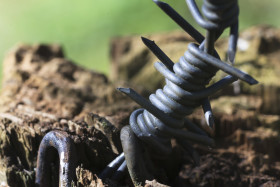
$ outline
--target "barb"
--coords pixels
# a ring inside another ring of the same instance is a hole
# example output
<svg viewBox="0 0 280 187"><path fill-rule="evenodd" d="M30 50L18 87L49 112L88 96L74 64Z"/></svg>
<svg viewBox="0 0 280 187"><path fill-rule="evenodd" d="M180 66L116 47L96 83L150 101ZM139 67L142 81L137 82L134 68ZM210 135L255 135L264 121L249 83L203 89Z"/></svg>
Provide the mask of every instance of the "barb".
<svg viewBox="0 0 280 187"><path fill-rule="evenodd" d="M152 0L172 19L186 32L193 38L198 42L200 43L204 40L204 36L198 31L190 24L179 14L169 5L166 3L162 2L158 0Z"/></svg>
<svg viewBox="0 0 280 187"><path fill-rule="evenodd" d="M191 43L188 48L190 52L196 56L198 58L211 65L216 67L233 76L237 77L242 80L246 82L251 85L257 84L259 82L249 75L227 64L200 50L197 50L197 46L196 45Z"/></svg>
<svg viewBox="0 0 280 187"><path fill-rule="evenodd" d="M112 179L116 180L120 179L123 175L126 169L126 164L125 160L124 153L122 153L117 157L112 161L112 162L108 164L106 168L97 176L102 179L114 177Z"/></svg>
<svg viewBox="0 0 280 187"><path fill-rule="evenodd" d="M173 67L174 63L159 47L155 44L155 42L148 39L144 37L141 37L143 42L155 55L162 63L164 63L167 68L171 71L173 71Z"/></svg>

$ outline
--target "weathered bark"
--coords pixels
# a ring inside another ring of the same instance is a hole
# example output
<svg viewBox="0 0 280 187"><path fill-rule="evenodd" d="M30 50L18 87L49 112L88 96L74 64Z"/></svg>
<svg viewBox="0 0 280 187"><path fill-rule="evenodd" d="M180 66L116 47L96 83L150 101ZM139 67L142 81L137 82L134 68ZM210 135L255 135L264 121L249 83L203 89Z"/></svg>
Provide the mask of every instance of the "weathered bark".
<svg viewBox="0 0 280 187"><path fill-rule="evenodd" d="M34 169L36 166L36 158L39 145L42 138L45 134L53 129L58 129L68 132L76 144L79 157L79 163L94 172L98 173L121 151L120 140L115 137L119 132L117 128L112 129L106 128L115 126L120 127L122 123L126 123L129 113L136 105L117 92L114 87L103 74L81 68L63 57L63 53L61 47L54 45L50 46L44 45L38 45L32 46L20 45L10 52L4 62L4 69L3 86L1 94L0 109L0 116L1 120L0 125L0 160L1 164L0 173L0 181L4 182L11 186L34 186ZM91 119L98 119L89 123L84 122L84 117L90 112L94 112L95 116ZM107 136L111 129L115 136ZM97 125L102 122L102 126Z"/></svg>

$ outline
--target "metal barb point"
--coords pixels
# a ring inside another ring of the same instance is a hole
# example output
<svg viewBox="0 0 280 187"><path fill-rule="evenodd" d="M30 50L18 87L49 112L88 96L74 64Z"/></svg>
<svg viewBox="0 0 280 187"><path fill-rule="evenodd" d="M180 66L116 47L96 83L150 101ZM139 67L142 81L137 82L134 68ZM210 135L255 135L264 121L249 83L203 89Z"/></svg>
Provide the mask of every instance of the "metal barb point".
<svg viewBox="0 0 280 187"><path fill-rule="evenodd" d="M173 67L174 63L159 47L155 44L155 42L148 39L144 37L141 37L141 38L143 42L157 57L169 70L173 71Z"/></svg>
<svg viewBox="0 0 280 187"><path fill-rule="evenodd" d="M230 49L227 53L227 55L228 59L231 64L234 64L235 58L235 56L236 52L231 50Z"/></svg>
<svg viewBox="0 0 280 187"><path fill-rule="evenodd" d="M198 58L204 62L209 64L213 66L218 68L223 71L244 81L251 85L257 84L258 82L258 81L254 79L254 78L240 70L231 66L216 58L200 50L197 50L197 46L195 44L191 43L188 49Z"/></svg>
<svg viewBox="0 0 280 187"><path fill-rule="evenodd" d="M204 39L203 35L198 31L189 23L179 14L168 4L164 2L157 0L153 0L157 5L160 8L173 20L186 32L199 43L201 43Z"/></svg>
<svg viewBox="0 0 280 187"><path fill-rule="evenodd" d="M109 163L105 169L98 175L99 178L103 179L107 178L110 178L117 181L117 180L121 179L125 172L126 168L126 164L125 160L124 153L122 153L117 157L113 160L113 161Z"/></svg>
<svg viewBox="0 0 280 187"><path fill-rule="evenodd" d="M117 90L123 93L128 94L129 94L131 89L129 88L117 88Z"/></svg>

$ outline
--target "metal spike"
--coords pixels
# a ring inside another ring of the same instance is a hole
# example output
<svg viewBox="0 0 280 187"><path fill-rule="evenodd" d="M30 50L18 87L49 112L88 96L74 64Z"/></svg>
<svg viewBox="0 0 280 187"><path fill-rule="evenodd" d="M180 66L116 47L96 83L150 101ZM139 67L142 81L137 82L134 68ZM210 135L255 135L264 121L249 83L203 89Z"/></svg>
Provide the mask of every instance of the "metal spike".
<svg viewBox="0 0 280 187"><path fill-rule="evenodd" d="M233 67L227 64L222 61L217 59L210 55L200 50L196 50L196 46L194 44L190 44L189 46L189 50L191 50L194 55L205 62L206 63L210 64L233 76L234 76L246 82L251 85L257 84L259 82L256 80L248 74L245 73L240 70Z"/></svg>
<svg viewBox="0 0 280 187"><path fill-rule="evenodd" d="M203 109L206 122L207 125L203 124L202 126L204 130L208 132L212 137L215 135L215 126L214 117L211 106L210 102L208 98L205 98L202 102L202 107Z"/></svg>
<svg viewBox="0 0 280 187"><path fill-rule="evenodd" d="M111 179L117 181L118 181L122 178L123 178L126 172L127 168L127 165L125 160L119 167L112 177Z"/></svg>
<svg viewBox="0 0 280 187"><path fill-rule="evenodd" d="M233 64L235 60L235 56L236 52L232 50L228 50L227 52L227 56L230 63L231 61L231 64Z"/></svg>
<svg viewBox="0 0 280 187"><path fill-rule="evenodd" d="M157 46L155 42L148 39L144 37L141 37L141 38L143 42L155 55L169 70L173 71L173 67L174 63L161 49Z"/></svg>
<svg viewBox="0 0 280 187"><path fill-rule="evenodd" d="M109 163L105 169L97 176L102 179L109 178L110 178L117 169L125 160L124 153L122 153L117 157L113 160L113 161Z"/></svg>
<svg viewBox="0 0 280 187"><path fill-rule="evenodd" d="M234 63L236 51L238 38L238 21L233 25L231 26L230 30L230 34L228 48L227 55L229 62Z"/></svg>
<svg viewBox="0 0 280 187"><path fill-rule="evenodd" d="M211 106L210 102L208 98L206 98L205 100L204 98L202 105L206 121L207 125L212 129L213 129L215 124L214 125L214 120Z"/></svg>
<svg viewBox="0 0 280 187"><path fill-rule="evenodd" d="M160 1L158 0L153 0L169 17L173 20L185 31L193 38L199 43L201 43L204 39L203 35L192 26L180 15L168 4Z"/></svg>

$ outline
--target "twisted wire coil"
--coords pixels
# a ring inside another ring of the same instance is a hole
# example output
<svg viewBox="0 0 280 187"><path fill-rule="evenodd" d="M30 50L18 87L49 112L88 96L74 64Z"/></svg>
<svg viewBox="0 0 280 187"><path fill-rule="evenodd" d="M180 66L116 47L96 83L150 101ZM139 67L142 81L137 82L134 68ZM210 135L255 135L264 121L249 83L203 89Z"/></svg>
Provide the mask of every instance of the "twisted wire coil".
<svg viewBox="0 0 280 187"><path fill-rule="evenodd" d="M149 99L152 105L153 105L168 116L169 121L150 112L146 109L139 109L134 111L130 117L130 126L134 133L142 140L152 147L154 147L159 154L168 155L171 151L171 146L170 139L173 137L180 139L186 138L203 143L209 144L208 142L199 139L199 137L188 136L190 132L183 130L184 124L184 117L192 113L194 109L202 104L202 100L206 98L216 91L223 87L225 84L212 90L205 87L216 73L219 69L211 65L208 59L201 59L196 55L199 53L203 53L204 43L199 46L193 43L189 44L188 49L180 59L178 63L174 64L173 69L171 69L161 62L156 62L155 67L165 78L166 84L163 89L158 89L155 93L150 95ZM218 1L205 0L202 9L202 11L207 20L203 19L194 1L192 0L187 0L188 5L196 20L203 28L210 30L217 30L218 35L222 33L223 29L236 23L238 19L238 6L236 0ZM233 77L228 75L225 79L229 84L237 79ZM200 133L201 136L205 136L205 134Z"/></svg>

